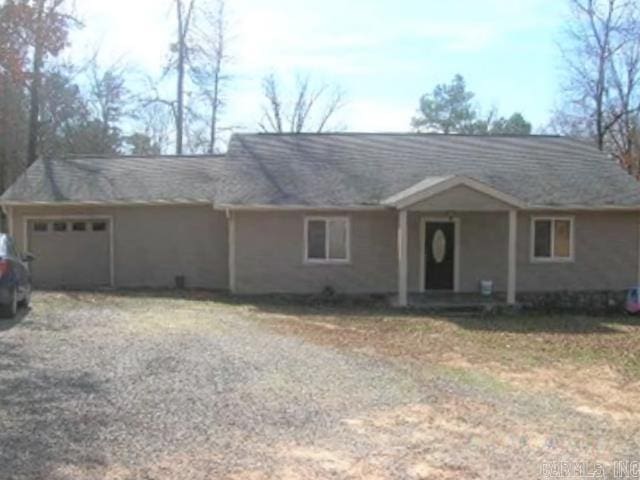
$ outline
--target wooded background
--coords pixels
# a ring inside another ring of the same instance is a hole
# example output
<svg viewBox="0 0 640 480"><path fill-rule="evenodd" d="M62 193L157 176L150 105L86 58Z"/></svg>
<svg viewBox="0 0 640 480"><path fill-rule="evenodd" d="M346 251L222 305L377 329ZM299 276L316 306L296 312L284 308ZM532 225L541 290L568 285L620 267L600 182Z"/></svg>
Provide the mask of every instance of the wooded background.
<svg viewBox="0 0 640 480"><path fill-rule="evenodd" d="M167 60L161 76L132 81L131 66L124 61L106 65L99 61L99 51L77 65L64 60L73 30L93 28L77 20L72 0L0 0L0 192L39 156L45 159L81 154L106 155L211 154L225 151L228 135L235 127L224 120L228 89L233 86L233 43L224 0L158 0L158 8L171 7L175 31L167 33ZM640 160L640 87L640 3L636 0L566 0L572 13L559 37L558 47L563 59L557 82L562 85L561 95L547 125L537 128L535 133L557 133L581 137L597 146L634 175L638 175ZM319 132L350 127L333 123L336 112L348 106L347 94L340 86L318 83L307 75L297 73L291 89L282 87L293 83L268 74L262 81L263 104L261 117L254 119L257 130L268 132ZM407 119L407 131L490 135L531 134L533 129L524 112L514 112L504 116L494 109L482 112L462 75L456 75L451 81L432 86L418 99L415 117Z"/></svg>

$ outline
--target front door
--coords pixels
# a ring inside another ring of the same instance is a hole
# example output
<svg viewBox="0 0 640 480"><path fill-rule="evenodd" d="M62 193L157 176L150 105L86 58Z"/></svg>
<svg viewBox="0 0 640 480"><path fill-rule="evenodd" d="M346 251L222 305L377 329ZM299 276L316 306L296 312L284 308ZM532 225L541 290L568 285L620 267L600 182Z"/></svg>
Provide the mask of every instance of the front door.
<svg viewBox="0 0 640 480"><path fill-rule="evenodd" d="M455 230L453 222L438 222L427 221L425 228L425 290L454 290Z"/></svg>

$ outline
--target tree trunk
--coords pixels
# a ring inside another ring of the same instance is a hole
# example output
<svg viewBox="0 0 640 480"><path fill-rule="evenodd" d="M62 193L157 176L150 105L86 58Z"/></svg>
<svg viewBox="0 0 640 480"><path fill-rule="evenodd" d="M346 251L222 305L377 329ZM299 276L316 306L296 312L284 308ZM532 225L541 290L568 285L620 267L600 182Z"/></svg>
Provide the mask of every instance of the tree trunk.
<svg viewBox="0 0 640 480"><path fill-rule="evenodd" d="M606 68L608 43L605 44L598 53L598 70L595 95L596 113L596 134L597 146L600 151L604 151L604 143L606 132L604 126L604 100L606 80ZM605 35L605 42L608 42L608 31Z"/></svg>
<svg viewBox="0 0 640 480"><path fill-rule="evenodd" d="M183 134L184 112L184 66L182 58L182 51L179 55L178 77L177 88L177 100L176 123L176 154L181 155L183 151Z"/></svg>
<svg viewBox="0 0 640 480"><path fill-rule="evenodd" d="M176 0L178 20L178 50L177 71L178 69L177 90L176 133L176 155L181 155L183 152L183 135L184 113L184 89L185 67L185 28L181 0Z"/></svg>
<svg viewBox="0 0 640 480"><path fill-rule="evenodd" d="M30 90L30 102L28 134L27 161L27 166L29 166L37 160L38 152L39 134L40 94L42 79L43 56L44 52L42 25L45 5L45 0L38 1L38 9L36 19L36 30L33 61L32 76Z"/></svg>
<svg viewBox="0 0 640 480"><path fill-rule="evenodd" d="M212 100L211 111L210 139L208 153L213 155L215 152L215 148L217 133L217 121L219 101L220 75L220 60L218 59L217 61L215 78L214 79L214 88Z"/></svg>
<svg viewBox="0 0 640 480"><path fill-rule="evenodd" d="M602 38L598 35L598 28L594 27L594 35L597 40L599 48L598 55L598 74L596 88L596 116L597 146L600 151L604 151L605 138L607 131L605 124L605 96L607 83L607 67L609 60L612 23L616 0L609 0L607 14L603 27ZM590 11L593 12L594 7L592 1L590 4ZM593 16L591 20L592 25L595 25Z"/></svg>
<svg viewBox="0 0 640 480"><path fill-rule="evenodd" d="M208 149L208 153L212 155L215 153L216 134L217 124L217 106L216 101L214 96L214 100L212 100L211 120L210 129L210 137Z"/></svg>

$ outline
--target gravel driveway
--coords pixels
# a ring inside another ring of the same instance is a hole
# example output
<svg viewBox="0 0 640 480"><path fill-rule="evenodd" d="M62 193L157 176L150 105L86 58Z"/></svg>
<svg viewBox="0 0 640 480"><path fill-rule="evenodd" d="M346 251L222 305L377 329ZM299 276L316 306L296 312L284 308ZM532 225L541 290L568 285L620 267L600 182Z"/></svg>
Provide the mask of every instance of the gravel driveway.
<svg viewBox="0 0 640 480"><path fill-rule="evenodd" d="M0 478L37 479L95 478L100 479L313 478L509 478L539 476L540 462L566 457L589 460L585 455L632 455L639 448L605 420L580 414L556 399L531 396L434 372L419 371L363 351L348 351L310 343L296 336L277 333L263 320L277 321L277 313L257 315L252 308L197 299L146 298L141 296L42 293L34 296L34 309L18 322L0 322Z"/></svg>

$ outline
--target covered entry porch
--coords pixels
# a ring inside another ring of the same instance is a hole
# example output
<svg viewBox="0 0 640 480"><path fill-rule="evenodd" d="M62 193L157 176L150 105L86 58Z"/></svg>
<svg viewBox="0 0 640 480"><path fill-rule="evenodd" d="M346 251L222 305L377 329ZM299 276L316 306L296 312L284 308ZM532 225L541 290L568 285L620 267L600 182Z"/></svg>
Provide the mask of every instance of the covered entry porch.
<svg viewBox="0 0 640 480"><path fill-rule="evenodd" d="M402 192L384 201L398 210L398 232L397 247L398 261L397 304L402 307L411 304L431 306L445 302L454 303L466 303L505 302L512 305L516 303L517 230L518 212L524 205L520 200L471 178L458 176L444 177L430 177ZM481 282L492 286L493 294L489 297L480 296Z"/></svg>

